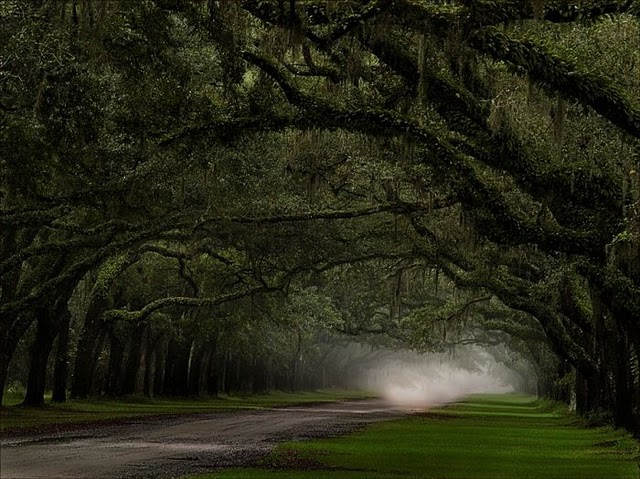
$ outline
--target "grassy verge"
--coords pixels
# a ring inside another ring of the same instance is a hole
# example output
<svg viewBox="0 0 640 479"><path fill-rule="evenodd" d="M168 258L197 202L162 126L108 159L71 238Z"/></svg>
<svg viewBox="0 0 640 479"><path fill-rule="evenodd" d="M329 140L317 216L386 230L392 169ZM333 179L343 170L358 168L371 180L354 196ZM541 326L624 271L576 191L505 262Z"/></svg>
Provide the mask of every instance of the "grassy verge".
<svg viewBox="0 0 640 479"><path fill-rule="evenodd" d="M349 437L283 445L257 469L238 469L193 477L200 479L290 479L303 478L326 479L332 478L351 479L489 478L606 479L620 478L639 479L638 443L625 433L607 428L588 429L581 427L578 420L555 405L524 396L508 395L504 396L477 396L453 405L403 420L377 424Z"/></svg>
<svg viewBox="0 0 640 479"><path fill-rule="evenodd" d="M84 400L70 401L64 404L51 404L41 408L31 408L14 405L7 406L0 409L0 431L5 434L28 430L51 429L57 426L68 427L77 424L152 416L167 414L171 415L201 413L238 409L264 408L321 402L327 402L367 397L367 393L360 391L334 390L329 389L320 391L291 393L279 392L244 397L234 396L224 396L220 398L192 399L153 399L134 397L116 400ZM9 396L5 404L15 403L15 398Z"/></svg>

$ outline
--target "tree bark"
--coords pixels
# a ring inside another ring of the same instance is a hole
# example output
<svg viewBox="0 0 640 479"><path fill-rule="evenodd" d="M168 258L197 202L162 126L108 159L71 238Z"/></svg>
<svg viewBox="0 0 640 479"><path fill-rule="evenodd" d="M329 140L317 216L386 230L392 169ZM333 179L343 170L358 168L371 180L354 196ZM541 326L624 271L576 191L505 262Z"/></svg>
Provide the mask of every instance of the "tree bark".
<svg viewBox="0 0 640 479"><path fill-rule="evenodd" d="M199 384L202 367L202 357L204 353L204 346L194 343L191 349L190 362L189 360L188 383L188 394L191 396L198 396L200 384Z"/></svg>
<svg viewBox="0 0 640 479"><path fill-rule="evenodd" d="M9 330L2 328L0 331L0 405L2 405L7 381L9 364L15 348L10 348L9 343Z"/></svg>
<svg viewBox="0 0 640 479"><path fill-rule="evenodd" d="M229 391L227 377L227 372L229 360L230 353L228 351L224 351L219 357L220 373L219 377L220 381L218 388L218 390L224 392L222 393L228 394Z"/></svg>
<svg viewBox="0 0 640 479"><path fill-rule="evenodd" d="M40 406L44 405L44 397L46 385L47 365L55 338L55 328L54 321L49 310L44 309L39 309L36 313L37 323L36 336L30 352L30 363L25 398L22 404L26 406Z"/></svg>
<svg viewBox="0 0 640 479"><path fill-rule="evenodd" d="M630 361L631 357L630 350L630 343L628 338L624 331L619 330L616 345L616 351L613 370L613 375L615 387L615 412L614 417L616 426L630 430L634 430L635 426L635 421L633 411L633 397L632 380L630 370Z"/></svg>
<svg viewBox="0 0 640 479"><path fill-rule="evenodd" d="M154 369L153 392L153 396L159 396L165 393L166 358L167 356L167 341L164 339L158 341L155 350L155 365Z"/></svg>
<svg viewBox="0 0 640 479"><path fill-rule="evenodd" d="M191 344L183 340L179 341L173 338L169 342L167 353L165 375L164 392L169 395L178 396L186 396L188 393L188 384L189 356Z"/></svg>
<svg viewBox="0 0 640 479"><path fill-rule="evenodd" d="M158 344L155 340L150 328L149 329L146 343L145 363L143 382L143 394L148 397L154 397L155 387L156 368L157 366L156 351Z"/></svg>
<svg viewBox="0 0 640 479"><path fill-rule="evenodd" d="M71 323L71 315L65 306L60 319L59 330L57 340L57 346L54 373L52 399L53 402L62 403L66 401L68 371L69 359L69 335Z"/></svg>
<svg viewBox="0 0 640 479"><path fill-rule="evenodd" d="M105 309L98 311L90 306L85 319L85 323L78 344L78 348L75 361L73 379L71 389L71 398L84 398L88 397L93 389L93 381L96 363L102 349L102 343L101 338L104 334L104 323L101 316Z"/></svg>
<svg viewBox="0 0 640 479"><path fill-rule="evenodd" d="M117 333L113 331L109 331L109 357L107 373L105 383L105 393L110 396L115 396L121 393L120 378L124 356L125 346L124 342L118 338Z"/></svg>
<svg viewBox="0 0 640 479"><path fill-rule="evenodd" d="M128 355L126 361L123 392L125 394L136 394L140 392L138 389L139 381L138 381L141 363L141 359L143 354L143 343L145 325L138 325L133 331L129 338L128 345Z"/></svg>
<svg viewBox="0 0 640 479"><path fill-rule="evenodd" d="M7 378L9 364L16 347L10 344L10 330L13 323L13 317L8 316L0 319L0 405L2 405ZM0 277L0 303L10 302L15 296L19 278L18 270ZM0 231L0 260L4 260L14 253L16 248L16 228L5 228ZM7 198L11 197L10 189L8 187Z"/></svg>
<svg viewBox="0 0 640 479"><path fill-rule="evenodd" d="M219 393L219 373L218 365L219 361L218 357L218 353L216 345L216 341L211 341L209 344L209 365L207 369L207 391L208 395L217 397Z"/></svg>

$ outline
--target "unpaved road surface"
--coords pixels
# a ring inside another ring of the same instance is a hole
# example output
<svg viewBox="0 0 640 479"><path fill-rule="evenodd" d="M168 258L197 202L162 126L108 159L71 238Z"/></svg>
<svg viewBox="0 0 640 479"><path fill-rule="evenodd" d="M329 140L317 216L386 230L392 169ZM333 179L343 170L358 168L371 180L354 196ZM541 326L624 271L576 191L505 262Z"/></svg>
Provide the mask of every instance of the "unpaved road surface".
<svg viewBox="0 0 640 479"><path fill-rule="evenodd" d="M203 415L131 421L123 424L20 437L3 438L0 442L0 478L5 479L132 478L172 478L219 468L252 464L271 450L278 442L341 435L352 431L370 423L399 417L409 411L395 408L379 400L366 400L308 406L213 413Z"/></svg>

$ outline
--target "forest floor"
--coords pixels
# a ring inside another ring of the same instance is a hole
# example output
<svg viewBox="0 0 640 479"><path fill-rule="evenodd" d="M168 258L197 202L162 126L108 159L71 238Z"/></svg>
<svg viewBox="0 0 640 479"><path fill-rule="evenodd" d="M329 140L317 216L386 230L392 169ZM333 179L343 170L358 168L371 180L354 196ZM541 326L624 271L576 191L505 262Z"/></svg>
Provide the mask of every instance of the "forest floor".
<svg viewBox="0 0 640 479"><path fill-rule="evenodd" d="M400 417L406 413L378 400L352 400L345 402L318 404L315 399L312 404L283 407L269 407L266 400L253 399L261 404L247 409L247 404L230 410L205 413L143 417L70 425L58 424L58 430L28 427L19 433L14 429L0 440L0 475L2 479L29 478L61 479L66 478L172 478L220 468L252 465L265 456L280 442L307 439L333 437L349 433L371 423Z"/></svg>
<svg viewBox="0 0 640 479"><path fill-rule="evenodd" d="M504 479L542 478L549 479L640 479L639 444L623 431L606 428L585 428L583 422L559 405L518 395L486 396L473 397L446 407L412 415L407 418L372 425L346 437L282 444L251 468L237 468L191 477L191 479L403 479L409 478Z"/></svg>

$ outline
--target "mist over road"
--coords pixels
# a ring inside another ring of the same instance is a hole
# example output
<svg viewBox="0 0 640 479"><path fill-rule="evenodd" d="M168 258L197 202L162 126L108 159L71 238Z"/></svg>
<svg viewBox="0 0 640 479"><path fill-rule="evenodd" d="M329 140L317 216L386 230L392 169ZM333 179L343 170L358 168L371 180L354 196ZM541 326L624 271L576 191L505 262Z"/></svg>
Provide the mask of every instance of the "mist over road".
<svg viewBox="0 0 640 479"><path fill-rule="evenodd" d="M406 414L411 410L396 407L381 400L367 400L284 408L245 410L192 416L130 421L123 424L88 429L82 428L65 432L6 438L0 440L0 478L7 479L132 478L170 478L220 467L236 466L250 463L268 452L279 442L333 436L347 433L369 423L396 418Z"/></svg>

